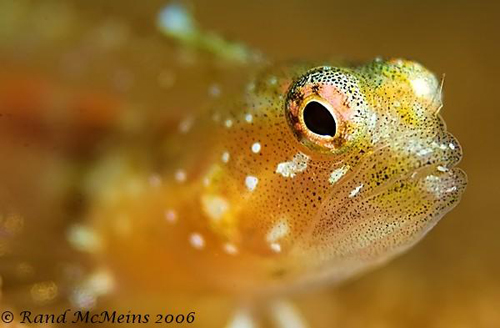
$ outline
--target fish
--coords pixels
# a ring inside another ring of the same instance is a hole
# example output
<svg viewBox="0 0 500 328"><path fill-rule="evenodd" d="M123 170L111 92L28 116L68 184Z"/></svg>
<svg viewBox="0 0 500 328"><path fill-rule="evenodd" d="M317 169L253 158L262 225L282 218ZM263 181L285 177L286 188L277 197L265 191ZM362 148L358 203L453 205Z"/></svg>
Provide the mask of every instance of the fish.
<svg viewBox="0 0 500 328"><path fill-rule="evenodd" d="M458 202L466 184L466 175L454 165L461 159L461 149L456 139L448 133L438 113L441 106L439 81L420 64L402 59L378 60L363 65L349 67L327 66L281 67L273 72L266 71L246 86L241 96L244 100L228 106L215 106L204 115L192 118L188 127L170 142L183 145L174 155L168 147L159 161L168 165L150 163L144 166L135 163L136 155L119 157L118 163L105 162L92 173L90 225L106 243L105 257L117 262L116 271L124 273L133 267L134 275L140 272L140 281L128 282L134 285L154 281L155 289L165 283L165 290L180 286L180 280L193 288L193 280L203 288L214 287L239 294L280 292L305 285L341 281L360 271L388 260L416 243ZM175 270L162 266L146 265L152 257L176 264ZM148 178L153 174L157 187L147 187ZM143 181L130 190L123 183ZM123 234L117 232L117 225L127 225ZM158 172L151 171L150 166L159 168Z"/></svg>
<svg viewBox="0 0 500 328"><path fill-rule="evenodd" d="M99 308L100 297L117 308L157 306L167 298L177 299L183 295L221 295L251 308L262 301L325 286L336 285L383 264L412 247L428 233L444 215L458 204L467 184L466 174L457 165L462 157L462 149L456 138L449 133L440 112L442 107L442 81L418 62L397 58L377 59L361 64L328 61L311 63L270 63L262 61L248 69L236 69L238 79L231 83L232 92L222 93L215 85L210 103L181 115L176 112L176 125L164 125L160 115L145 119L144 123L124 129L124 106L116 96L99 103L98 110L73 122L85 134L100 130L99 138L76 142L67 147L83 151L89 158L73 183L79 197L78 220L65 223L63 238L77 264L65 272L65 284L38 282L31 286L31 296L36 300L52 299L59 293L75 308ZM68 255L57 251L49 257L54 265L68 261ZM227 327L239 327L235 322L248 317L244 311ZM35 255L34 245L25 240L22 245ZM104 97L94 94L92 99ZM21 225L31 224L25 219Z"/></svg>

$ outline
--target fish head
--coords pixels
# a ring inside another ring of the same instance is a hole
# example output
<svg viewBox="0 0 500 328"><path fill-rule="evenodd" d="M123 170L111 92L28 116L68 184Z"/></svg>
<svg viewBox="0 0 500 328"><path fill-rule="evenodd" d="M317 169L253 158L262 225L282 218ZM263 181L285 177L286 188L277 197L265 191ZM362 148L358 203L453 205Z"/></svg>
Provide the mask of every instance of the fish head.
<svg viewBox="0 0 500 328"><path fill-rule="evenodd" d="M466 185L467 178L463 171L455 167L462 157L462 150L457 140L448 132L440 115L442 83L428 70L416 62L399 59L374 61L362 66L302 66L292 69L292 74L285 68L279 68L284 74L267 75L252 86L244 106L252 115L251 123L241 119L242 123L226 134L232 137L231 145L227 147L234 156L227 169L235 180L247 182L238 192L240 211L237 223L241 244L255 253L271 257L273 265L281 277L287 274L309 281L340 280L390 259L416 243L450 210L458 203Z"/></svg>

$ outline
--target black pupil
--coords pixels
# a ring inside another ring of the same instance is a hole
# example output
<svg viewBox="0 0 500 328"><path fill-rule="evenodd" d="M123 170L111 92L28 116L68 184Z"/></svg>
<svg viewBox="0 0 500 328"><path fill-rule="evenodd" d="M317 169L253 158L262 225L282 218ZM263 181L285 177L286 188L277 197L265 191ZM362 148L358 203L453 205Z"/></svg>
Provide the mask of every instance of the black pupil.
<svg viewBox="0 0 500 328"><path fill-rule="evenodd" d="M303 116L306 127L312 132L319 135L326 136L335 136L336 132L336 123L334 118L328 109L320 103L315 101L310 101L305 107L303 112Z"/></svg>

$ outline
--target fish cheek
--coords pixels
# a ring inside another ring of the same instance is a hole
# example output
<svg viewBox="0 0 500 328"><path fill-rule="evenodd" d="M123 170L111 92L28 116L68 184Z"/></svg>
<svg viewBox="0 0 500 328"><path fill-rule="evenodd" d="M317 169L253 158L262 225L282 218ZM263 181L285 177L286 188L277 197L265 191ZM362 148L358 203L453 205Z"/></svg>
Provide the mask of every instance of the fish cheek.
<svg viewBox="0 0 500 328"><path fill-rule="evenodd" d="M323 207L311 238L309 253L316 256L310 256L311 267L323 267L325 263L329 263L329 269L335 271L335 267L344 268L352 267L358 270L378 264L389 259L413 245L418 241L438 222L440 218L457 204L465 187L466 179L465 174L459 169L453 169L447 172L410 178L405 177L374 193L360 194L343 207L341 203L331 201Z"/></svg>
<svg viewBox="0 0 500 328"><path fill-rule="evenodd" d="M345 172L339 169L333 171L331 178L332 186L316 214L311 220L311 234L302 237L305 261L310 261L311 268L319 268L325 265L332 267L349 267L354 264L359 268L380 262L393 256L414 244L447 212L457 204L466 185L466 178L462 171L454 168L449 170L435 166L437 162L428 158L432 154L433 158L448 162L454 159L460 151L448 134L444 134L432 153L421 153L418 148L403 152L400 143L392 147L383 147L372 152L340 179L336 178ZM449 145L449 155L438 146L442 143Z"/></svg>

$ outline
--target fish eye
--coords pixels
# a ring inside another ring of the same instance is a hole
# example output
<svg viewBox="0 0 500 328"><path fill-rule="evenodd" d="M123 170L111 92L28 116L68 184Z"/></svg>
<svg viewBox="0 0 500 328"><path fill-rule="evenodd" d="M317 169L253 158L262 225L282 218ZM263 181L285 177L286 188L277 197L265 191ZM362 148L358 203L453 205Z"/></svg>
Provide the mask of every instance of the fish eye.
<svg viewBox="0 0 500 328"><path fill-rule="evenodd" d="M342 141L340 135L342 123L339 119L338 113L327 100L318 95L314 95L295 101L289 101L287 109L287 113L288 121L292 130L299 142L311 149L328 152L339 147Z"/></svg>
<svg viewBox="0 0 500 328"><path fill-rule="evenodd" d="M311 132L319 136L330 137L335 137L337 130L337 123L334 115L331 109L330 109L325 105L315 100L310 100L312 101L307 102L302 111L303 121L307 129Z"/></svg>
<svg viewBox="0 0 500 328"><path fill-rule="evenodd" d="M348 132L353 130L352 126L348 120L353 113L344 84L351 78L347 73L338 72L330 67L317 67L308 71L291 84L287 92L284 107L285 115L291 131L299 143L315 152L328 153L341 151L348 141ZM356 87L353 83L352 88Z"/></svg>

